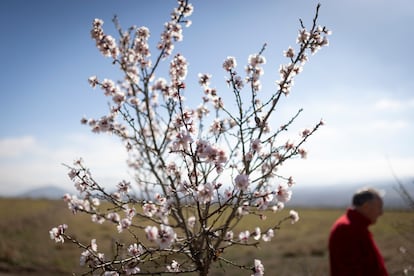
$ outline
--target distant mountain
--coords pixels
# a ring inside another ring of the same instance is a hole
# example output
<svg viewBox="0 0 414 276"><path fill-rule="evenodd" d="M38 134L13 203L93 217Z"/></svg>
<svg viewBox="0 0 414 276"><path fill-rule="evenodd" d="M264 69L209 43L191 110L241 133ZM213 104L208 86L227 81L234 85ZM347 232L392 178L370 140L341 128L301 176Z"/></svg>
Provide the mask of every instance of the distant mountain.
<svg viewBox="0 0 414 276"><path fill-rule="evenodd" d="M67 191L61 188L54 186L45 186L43 187L36 188L25 192L17 197L26 198L30 198L41 199L39 198L46 199L60 199Z"/></svg>

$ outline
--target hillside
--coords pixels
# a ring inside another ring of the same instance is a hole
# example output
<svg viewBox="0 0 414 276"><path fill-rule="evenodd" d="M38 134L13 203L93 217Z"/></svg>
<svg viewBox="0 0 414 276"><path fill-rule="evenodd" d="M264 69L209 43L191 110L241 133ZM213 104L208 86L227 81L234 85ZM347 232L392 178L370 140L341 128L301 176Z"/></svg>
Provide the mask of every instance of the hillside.
<svg viewBox="0 0 414 276"><path fill-rule="evenodd" d="M71 275L71 271L80 276L86 269L79 266L79 257L82 250L70 243L57 244L49 238L48 232L52 227L62 223L67 223L69 227L67 233L88 244L92 238L96 238L100 252L104 252L106 256L111 256L115 242L128 245L134 240L125 231L119 235L114 225L106 222L102 225L92 223L90 217L85 215L72 215L63 201L47 200L13 199L0 199L0 275L15 276L40 275L44 276L53 275ZM300 215L300 220L296 224L284 223L271 242L262 244L259 248L247 247L238 247L224 251L223 256L231 257L241 263L251 263L254 258L261 259L266 268L266 275L290 276L313 275L323 276L328 274L328 263L327 240L332 222L344 211L337 209L308 209L297 209ZM402 270L413 262L409 258L414 250L414 244L402 235L410 236L410 229L401 227L414 222L414 212L390 210L386 212L372 229L375 238L384 256L387 267L392 275L402 275ZM250 275L249 271L241 271L228 265L217 262L212 270L211 275L220 276L231 276ZM277 213L269 212L266 221L259 222L263 224L272 224L288 214L289 208ZM258 223L259 218L249 218L237 226L241 229L252 228ZM146 240L141 231L135 229L142 242ZM405 249L407 253L402 253L401 248Z"/></svg>

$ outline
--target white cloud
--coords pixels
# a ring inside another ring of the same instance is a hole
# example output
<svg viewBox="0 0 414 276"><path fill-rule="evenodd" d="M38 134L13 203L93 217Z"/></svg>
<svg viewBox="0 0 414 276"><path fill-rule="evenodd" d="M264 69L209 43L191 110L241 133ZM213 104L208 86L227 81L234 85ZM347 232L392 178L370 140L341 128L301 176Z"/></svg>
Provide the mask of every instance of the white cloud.
<svg viewBox="0 0 414 276"><path fill-rule="evenodd" d="M387 131L393 131L403 129L408 127L409 125L409 123L407 121L403 120L376 120L378 121L374 121L372 125L372 128L380 131L382 130Z"/></svg>
<svg viewBox="0 0 414 276"><path fill-rule="evenodd" d="M60 186L67 189L73 187L67 176L67 169L62 165L63 163L71 165L74 160L81 157L85 160L85 165L90 168L95 179L107 187L110 185L116 185L117 181L128 178L126 161L127 155L122 145L114 138L103 135L79 135L75 134L70 136L62 138L59 145L51 145L47 143L43 143L34 137L30 136L26 137L17 137L0 140L0 163L1 161L0 174L2 177L0 183L0 194L4 194L9 195L21 193L25 190L51 184Z"/></svg>
<svg viewBox="0 0 414 276"><path fill-rule="evenodd" d="M298 185L317 185L319 186L351 183L356 184L364 182L374 181L393 180L393 170L398 178L410 178L414 177L412 169L414 166L414 157L399 157L391 159L392 167L385 156L375 156L374 155L364 157L358 156L358 158L346 158L328 159L314 159L311 157L307 160L289 160L279 171L286 176L293 176Z"/></svg>
<svg viewBox="0 0 414 276"><path fill-rule="evenodd" d="M374 104L375 108L381 110L397 110L401 108L402 107L402 103L400 101L387 99L381 99Z"/></svg>
<svg viewBox="0 0 414 276"><path fill-rule="evenodd" d="M383 98L374 103L374 107L376 110L383 111L401 111L409 108L413 108L414 106L414 99L405 99L407 100L401 99L391 99Z"/></svg>
<svg viewBox="0 0 414 276"><path fill-rule="evenodd" d="M9 158L18 157L23 155L34 148L36 142L34 137L30 136L24 136L22 137L1 139L0 142L0 158Z"/></svg>

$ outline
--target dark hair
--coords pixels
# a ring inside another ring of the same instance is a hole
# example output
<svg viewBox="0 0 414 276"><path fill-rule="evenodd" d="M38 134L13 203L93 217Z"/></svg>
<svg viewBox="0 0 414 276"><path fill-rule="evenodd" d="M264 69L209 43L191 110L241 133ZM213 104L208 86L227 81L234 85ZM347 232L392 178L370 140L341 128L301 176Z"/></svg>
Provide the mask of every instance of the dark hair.
<svg viewBox="0 0 414 276"><path fill-rule="evenodd" d="M366 189L362 189L358 191L353 195L352 202L353 206L358 207L363 205L363 204L376 198L381 198L380 193L374 189L370 188Z"/></svg>

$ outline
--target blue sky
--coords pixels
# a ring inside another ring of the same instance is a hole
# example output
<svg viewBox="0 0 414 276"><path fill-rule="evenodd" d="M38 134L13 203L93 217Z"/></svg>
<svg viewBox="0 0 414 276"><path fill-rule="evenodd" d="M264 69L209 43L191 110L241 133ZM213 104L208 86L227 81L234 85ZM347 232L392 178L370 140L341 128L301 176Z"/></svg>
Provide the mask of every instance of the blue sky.
<svg viewBox="0 0 414 276"><path fill-rule="evenodd" d="M123 147L114 137L93 134L79 122L83 116L99 117L107 113L106 101L98 91L90 88L86 80L91 76L114 78L119 73L109 60L101 57L89 33L93 18L103 18L105 32L116 34L110 19L117 14L124 29L132 25L150 27L152 46L158 41L163 24L168 18L175 1L155 0L148 1L70 0L41 0L35 1L5 0L0 2L1 57L0 146L0 195L14 195L31 188L54 184L67 189L71 186L62 163L69 163L82 156L98 180L110 185L128 176ZM338 185L362 183L392 179L390 164L399 178L414 177L414 80L411 76L414 14L414 6L410 0L396 0L392 2L381 0L322 0L319 22L333 31L329 46L312 57L296 80L291 94L284 101L280 108L280 125L300 108L305 109L292 130L298 132L324 118L326 124L307 144L309 155L306 160L294 160L282 168L283 172L294 177L299 185ZM232 0L194 0L193 26L184 30L184 39L176 48L190 63L187 81L190 85L187 93L202 93L196 84L198 72L207 72L213 75L212 85L220 89L226 89L221 64L228 55L235 56L240 66L246 65L248 55L259 51L263 43L267 43L265 73L263 81L264 94L275 90L274 81L278 79L278 65L286 62L282 52L295 44L300 17L309 27L318 1L293 0L289 1L262 0L258 1Z"/></svg>

